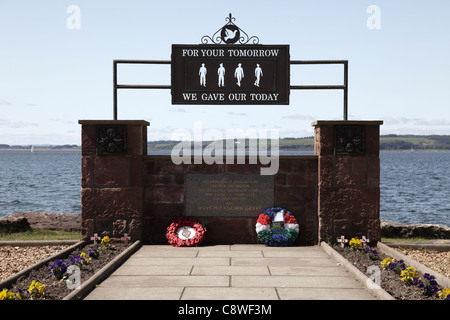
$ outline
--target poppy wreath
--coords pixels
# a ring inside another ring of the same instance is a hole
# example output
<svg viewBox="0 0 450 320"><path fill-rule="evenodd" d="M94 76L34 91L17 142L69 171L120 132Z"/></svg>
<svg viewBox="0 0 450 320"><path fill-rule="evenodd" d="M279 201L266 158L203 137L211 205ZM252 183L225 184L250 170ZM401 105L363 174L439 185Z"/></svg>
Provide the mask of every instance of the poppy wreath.
<svg viewBox="0 0 450 320"><path fill-rule="evenodd" d="M299 233L299 226L294 216L288 210L278 207L274 207L268 209L259 215L256 225L256 232L259 240L267 246L289 246L293 244ZM284 222L280 223L276 227L273 221L278 212L284 212Z"/></svg>
<svg viewBox="0 0 450 320"><path fill-rule="evenodd" d="M167 229L166 233L166 237L171 245L178 247L182 247L197 246L202 243L205 238L206 232L206 228L195 219L188 217L181 217L171 223Z"/></svg>

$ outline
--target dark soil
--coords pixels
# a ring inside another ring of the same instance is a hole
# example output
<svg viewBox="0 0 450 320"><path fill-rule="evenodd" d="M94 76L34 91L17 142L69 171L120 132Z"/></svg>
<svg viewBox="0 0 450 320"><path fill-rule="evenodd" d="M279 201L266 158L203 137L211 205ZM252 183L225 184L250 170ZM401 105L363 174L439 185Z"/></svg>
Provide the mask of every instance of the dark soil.
<svg viewBox="0 0 450 320"><path fill-rule="evenodd" d="M49 268L53 261L52 261L47 265L34 270L26 276L21 277L11 286L10 291L16 293L19 289L23 292L27 292L28 289L33 280L37 281L43 284L47 285L44 296L39 300L61 300L73 291L67 288L67 284L65 280L58 282L53 276L49 275ZM131 244L126 245L123 243L111 243L110 247L104 251L99 249L100 245L89 244L82 248L77 249L71 252L68 257L74 254L79 254L83 252L87 253L90 249L95 249L99 250L100 254L99 259L91 259L90 263L86 265L83 265L80 271L81 281L81 285L108 263L114 259ZM67 258L62 260L66 261Z"/></svg>
<svg viewBox="0 0 450 320"><path fill-rule="evenodd" d="M366 273L369 266L373 265L379 267L380 273L381 287L393 297L398 300L436 300L438 296L429 297L423 294L416 285L408 285L402 282L399 275L390 270L383 270L381 266L381 261L389 256L380 253L378 254L379 260L370 260L367 254L361 251L353 251L348 247L333 246L333 248L342 256L368 277L374 279L373 274ZM419 272L420 277L424 275Z"/></svg>

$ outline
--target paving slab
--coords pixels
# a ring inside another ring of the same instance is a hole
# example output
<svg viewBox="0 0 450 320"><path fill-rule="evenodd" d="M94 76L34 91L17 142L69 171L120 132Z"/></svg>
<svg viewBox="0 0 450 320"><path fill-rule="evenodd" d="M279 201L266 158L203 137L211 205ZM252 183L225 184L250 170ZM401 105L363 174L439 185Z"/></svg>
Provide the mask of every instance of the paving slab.
<svg viewBox="0 0 450 320"><path fill-rule="evenodd" d="M315 266L309 267L303 266L299 267L293 266L268 266L269 271L271 275L292 275L315 276L338 276L343 274L341 266L335 265L337 266L328 266L324 267L320 266Z"/></svg>
<svg viewBox="0 0 450 320"><path fill-rule="evenodd" d="M250 258L244 257L242 258L234 258L230 261L232 265L256 265L279 266L294 266L298 267L313 266L335 266L336 262L330 258L322 258L318 259L314 258L290 258L286 257L282 258Z"/></svg>
<svg viewBox="0 0 450 320"><path fill-rule="evenodd" d="M185 257L177 258L171 258L143 257L137 258L131 257L122 265L148 265L159 266L163 267L171 265L179 266L180 265L209 265L213 266L220 265L230 265L230 258L224 257L199 258L183 258Z"/></svg>
<svg viewBox="0 0 450 320"><path fill-rule="evenodd" d="M214 266L213 268L209 266L194 266L191 273L193 275L264 275L269 276L270 274L269 270L267 266L259 265L250 265L248 266Z"/></svg>
<svg viewBox="0 0 450 320"><path fill-rule="evenodd" d="M173 258L180 257L196 257L198 254L198 250L188 250L184 251L178 250L166 250L168 251L160 250L138 250L133 256L133 258L151 258L153 257L158 258L175 257Z"/></svg>
<svg viewBox="0 0 450 320"><path fill-rule="evenodd" d="M264 276L241 276L231 276L231 286L236 287L286 287L309 288L361 288L361 285L354 279L348 276L302 276L292 275L272 276L268 277Z"/></svg>
<svg viewBox="0 0 450 320"><path fill-rule="evenodd" d="M163 268L159 265L138 265L126 264L121 267L114 272L111 276L117 276L140 275L146 276L149 275L187 275L191 274L192 269L192 265L167 265Z"/></svg>
<svg viewBox="0 0 450 320"><path fill-rule="evenodd" d="M359 288L277 288L278 294L281 300L374 300L374 298L367 290Z"/></svg>
<svg viewBox="0 0 450 320"><path fill-rule="evenodd" d="M316 251L318 250L311 251L307 250L297 251L288 251L284 250L284 251L262 250L262 253L264 257L269 258L278 258L282 257L286 258L287 257L292 258L296 257L301 258L325 259L329 258L325 252L321 251Z"/></svg>
<svg viewBox="0 0 450 320"><path fill-rule="evenodd" d="M109 277L104 281L85 298L86 300L114 299L215 300L258 300L317 299L321 300L332 299L376 299L368 290L318 246L304 247L267 247L263 245L230 245L178 248L167 245L144 245Z"/></svg>
<svg viewBox="0 0 450 320"><path fill-rule="evenodd" d="M229 276L199 276L191 275L187 276L171 275L157 276L153 275L149 276L141 275L129 275L125 276L111 276L103 282L101 283L101 287L147 287L179 287L202 286L214 286L229 287Z"/></svg>
<svg viewBox="0 0 450 320"><path fill-rule="evenodd" d="M213 287L214 288L206 287L202 287L196 288L190 287L185 289L182 295L181 300L246 300L278 300L278 296L275 288L241 288L229 287L225 288Z"/></svg>
<svg viewBox="0 0 450 320"><path fill-rule="evenodd" d="M256 258L263 258L263 254L261 250L257 251L258 250L234 251L214 251L208 250L210 251L201 251L197 254L199 258L208 257L237 257Z"/></svg>
<svg viewBox="0 0 450 320"><path fill-rule="evenodd" d="M155 287L106 287L100 286L91 292L85 300L180 300L184 287L158 287L156 290Z"/></svg>

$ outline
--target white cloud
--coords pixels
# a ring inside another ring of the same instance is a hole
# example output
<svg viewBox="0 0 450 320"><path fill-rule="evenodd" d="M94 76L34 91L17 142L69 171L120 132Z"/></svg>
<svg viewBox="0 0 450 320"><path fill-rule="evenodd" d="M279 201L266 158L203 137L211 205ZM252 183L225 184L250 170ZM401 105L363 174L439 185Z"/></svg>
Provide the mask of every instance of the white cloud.
<svg viewBox="0 0 450 320"><path fill-rule="evenodd" d="M316 117L311 116L302 114L292 114L294 115L283 116L282 118L294 120L298 120L313 121L317 120Z"/></svg>
<svg viewBox="0 0 450 320"><path fill-rule="evenodd" d="M37 123L21 121L12 121L5 119L0 119L0 126L10 128L22 128L33 127L37 127L40 125Z"/></svg>
<svg viewBox="0 0 450 320"><path fill-rule="evenodd" d="M235 116L246 116L249 114L242 112L228 112L227 114Z"/></svg>
<svg viewBox="0 0 450 320"><path fill-rule="evenodd" d="M177 109L172 109L171 111L184 113L187 112L186 109L182 108L175 108Z"/></svg>

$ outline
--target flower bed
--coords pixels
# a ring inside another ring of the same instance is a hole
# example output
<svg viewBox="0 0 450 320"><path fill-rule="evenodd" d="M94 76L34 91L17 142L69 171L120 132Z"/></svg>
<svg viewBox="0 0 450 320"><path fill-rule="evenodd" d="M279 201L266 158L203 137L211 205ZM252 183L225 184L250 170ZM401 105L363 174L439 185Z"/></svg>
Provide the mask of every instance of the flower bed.
<svg viewBox="0 0 450 320"><path fill-rule="evenodd" d="M82 248L76 249L65 259L56 259L43 266L33 269L27 276L22 276L8 288L0 288L0 300L62 300L90 278L104 266L114 259L129 246L119 242L110 242L108 237L104 237L101 244L88 244Z"/></svg>
<svg viewBox="0 0 450 320"><path fill-rule="evenodd" d="M333 246L333 249L346 259L359 270L370 278L393 297L399 300L435 300L439 299L444 300L450 300L450 290L439 285L431 274L421 274L411 267L406 265L403 260L398 260L380 253L374 248L362 245L359 239L353 238L346 246L342 247L338 245Z"/></svg>

